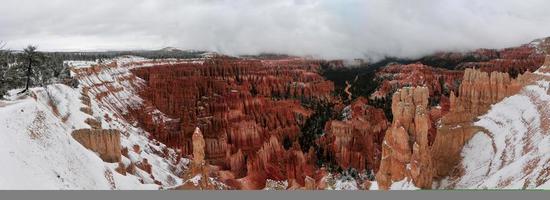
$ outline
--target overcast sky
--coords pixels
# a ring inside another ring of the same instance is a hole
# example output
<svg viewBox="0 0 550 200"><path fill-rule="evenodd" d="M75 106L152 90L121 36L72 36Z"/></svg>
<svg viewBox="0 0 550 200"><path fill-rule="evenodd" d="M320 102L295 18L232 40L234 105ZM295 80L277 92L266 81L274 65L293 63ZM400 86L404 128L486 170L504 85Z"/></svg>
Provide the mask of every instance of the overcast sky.
<svg viewBox="0 0 550 200"><path fill-rule="evenodd" d="M20 49L28 44L38 45L40 50L89 50L157 49L168 46L186 49L209 50L234 55L267 52L315 56L329 58L360 58L369 57L378 58L385 55L404 57L415 57L441 50L466 50L476 48L501 48L525 43L537 38L550 36L550 1L545 0L258 0L65 0L1 0L0 5L0 40L7 42L10 49Z"/></svg>

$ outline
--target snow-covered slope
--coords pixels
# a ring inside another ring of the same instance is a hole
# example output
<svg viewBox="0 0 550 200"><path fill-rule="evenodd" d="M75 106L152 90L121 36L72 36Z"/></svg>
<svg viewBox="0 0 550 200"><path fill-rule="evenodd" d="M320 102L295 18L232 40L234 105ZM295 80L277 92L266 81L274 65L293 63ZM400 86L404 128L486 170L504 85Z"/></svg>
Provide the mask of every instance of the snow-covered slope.
<svg viewBox="0 0 550 200"><path fill-rule="evenodd" d="M79 94L76 90L64 85L52 85L47 87L47 91L43 88L33 88L31 92L37 96L33 97L23 97L19 100L5 101L0 102L0 158L3 163L0 172L0 189L127 189L158 189L157 185L141 184L137 177L123 176L114 172L115 164L105 163L94 153L88 150L70 136L73 129L90 127L82 121L87 115L79 111Z"/></svg>
<svg viewBox="0 0 550 200"><path fill-rule="evenodd" d="M485 115L481 116L475 125L482 127L488 131L478 133L467 143L462 152L463 158L461 176L444 179L440 187L444 188L491 189L550 189L550 83L547 79L543 78L534 84L524 87L520 93L507 98L501 102L492 106L491 110Z"/></svg>
<svg viewBox="0 0 550 200"><path fill-rule="evenodd" d="M130 68L151 66L159 62L128 56L105 61L101 64L110 67L97 67L99 63L72 61L65 62L73 69L90 72L85 75L72 72L72 76L80 82L77 89L61 84L51 85L44 88L32 88L29 96L18 96L14 94L19 90L12 91L8 101L0 101L0 158L4 163L0 175L0 189L142 189L164 189L178 186L184 182L179 176L187 169L188 159L178 157L176 151L157 141L150 139L149 134L124 118L127 108L139 106L144 101L135 94L144 81L130 74ZM87 149L70 135L75 130L93 128L85 121L91 119L99 122L101 129L115 129L121 132L121 148L128 149L125 156L123 152L121 163L106 163L96 153ZM132 171L123 175L115 170L121 166ZM182 62L174 59L161 61L165 63ZM184 62L202 62L199 60L187 60ZM161 118L163 113L157 113ZM83 99L90 99L86 103ZM81 108L90 108L87 111Z"/></svg>

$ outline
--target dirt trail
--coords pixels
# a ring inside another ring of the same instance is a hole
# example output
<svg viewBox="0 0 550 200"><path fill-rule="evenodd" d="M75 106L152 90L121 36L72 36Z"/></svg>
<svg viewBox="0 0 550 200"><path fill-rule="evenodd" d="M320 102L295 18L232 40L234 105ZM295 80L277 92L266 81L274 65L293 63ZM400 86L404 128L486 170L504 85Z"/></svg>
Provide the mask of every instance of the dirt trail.
<svg viewBox="0 0 550 200"><path fill-rule="evenodd" d="M350 90L352 86L353 85L348 82L350 81L345 81L346 87L344 90L344 91L347 95L348 96L348 100L350 100L351 102L352 98L352 92L351 94ZM356 76L354 80L354 83L358 78L358 76Z"/></svg>

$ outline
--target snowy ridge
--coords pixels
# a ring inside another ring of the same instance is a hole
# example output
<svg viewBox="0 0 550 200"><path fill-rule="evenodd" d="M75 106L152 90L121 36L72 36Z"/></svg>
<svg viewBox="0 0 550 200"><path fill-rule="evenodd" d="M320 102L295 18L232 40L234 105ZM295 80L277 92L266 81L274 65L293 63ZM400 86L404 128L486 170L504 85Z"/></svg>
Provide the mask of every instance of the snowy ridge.
<svg viewBox="0 0 550 200"><path fill-rule="evenodd" d="M478 133L467 143L462 152L463 160L461 164L462 172L460 177L451 177L444 179L441 183L440 188L471 189L550 189L550 80L540 80L534 84L524 87L520 93L505 99L501 102L493 105L491 110L474 124L484 128L488 131Z"/></svg>
<svg viewBox="0 0 550 200"><path fill-rule="evenodd" d="M83 189L87 190L124 189L162 189L173 188L185 182L179 177L187 168L189 160L184 158L178 158L176 151L157 141L149 139L149 134L124 118L128 108L140 107L144 101L136 93L145 82L131 74L130 69L137 67L144 67L160 64L172 64L182 62L200 62L196 60L165 60L155 61L137 57L128 56L102 62L72 61L65 62L71 67L72 76L79 81L78 89L60 84L50 85L45 88L31 88L30 97L16 95L18 90L10 91L7 101L0 101L0 156L6 164L0 174L0 189L41 189L62 190ZM120 164L104 162L96 153L87 149L74 139L71 134L74 130L93 128L85 121L91 119L97 121L102 129L116 129L121 131L121 147L128 149L127 154L122 156L121 164L125 166L139 166L146 161L151 167L150 173L139 167L135 167L134 172L123 175L116 171ZM158 120L170 120L157 110L152 110Z"/></svg>
<svg viewBox="0 0 550 200"><path fill-rule="evenodd" d="M117 164L105 163L94 153L83 146L71 137L71 132L76 128L85 128L89 126L80 120L86 118L86 114L79 111L76 105L80 105L79 94L76 90L64 85L52 85L45 88L35 88L31 90L35 98L27 97L22 99L5 102L0 101L0 156L5 164L0 172L0 189L7 189L55 190L62 189L158 189L158 186L149 184L141 184L137 177L120 175L113 170Z"/></svg>
<svg viewBox="0 0 550 200"><path fill-rule="evenodd" d="M91 61L81 61L77 60L65 61L63 63L74 69L88 68L94 66L115 63L120 67L126 67L131 69L141 67L149 67L157 65L186 63L190 63L201 64L205 61L206 58L199 58L181 59L169 58L158 60L151 60L146 58L135 56L128 55L126 56L122 56L111 59Z"/></svg>
<svg viewBox="0 0 550 200"><path fill-rule="evenodd" d="M189 160L183 158L179 160L176 151L157 141L149 139L150 134L125 119L124 115L128 114L128 108L138 108L143 104L143 100L137 94L138 90L145 85L145 81L133 75L130 71L131 68L140 67L151 66L155 64L171 64L169 60L153 61L137 57L121 57L113 60L108 64L103 64L99 71L83 75L81 74L76 76L80 84L79 86L81 90L87 90L92 101L92 109L94 112L94 118L102 123L102 128L109 129L116 129L122 131L121 140L121 147L129 149L128 156L122 156L123 163L127 166L132 163L137 164L141 163L145 158L152 167L152 173L150 174L136 167L136 175L146 184L160 183L164 188L170 188L180 185L184 182L179 176L187 167ZM156 119L161 121L172 120L156 109L151 111L155 116ZM132 151L136 147L140 148L139 152Z"/></svg>

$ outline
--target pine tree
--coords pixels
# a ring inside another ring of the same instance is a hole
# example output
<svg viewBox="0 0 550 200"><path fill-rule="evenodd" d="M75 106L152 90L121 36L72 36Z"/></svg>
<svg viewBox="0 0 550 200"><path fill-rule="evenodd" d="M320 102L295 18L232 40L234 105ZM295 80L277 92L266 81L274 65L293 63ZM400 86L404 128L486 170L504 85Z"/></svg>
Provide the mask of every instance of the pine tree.
<svg viewBox="0 0 550 200"><path fill-rule="evenodd" d="M18 94L22 94L26 92L27 92L31 84L31 78L33 71L33 66L40 63L39 61L40 53L36 51L37 47L35 46L29 45L28 47L24 49L24 61L26 65L26 82L25 89Z"/></svg>
<svg viewBox="0 0 550 200"><path fill-rule="evenodd" d="M7 51L3 50L3 48L5 44L1 42L0 43L0 98L1 100L6 93L8 89L8 84L6 78L6 73L8 70L8 60Z"/></svg>

